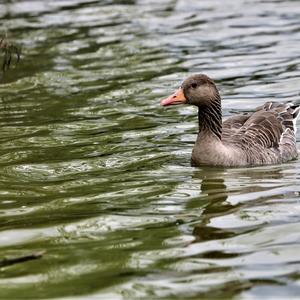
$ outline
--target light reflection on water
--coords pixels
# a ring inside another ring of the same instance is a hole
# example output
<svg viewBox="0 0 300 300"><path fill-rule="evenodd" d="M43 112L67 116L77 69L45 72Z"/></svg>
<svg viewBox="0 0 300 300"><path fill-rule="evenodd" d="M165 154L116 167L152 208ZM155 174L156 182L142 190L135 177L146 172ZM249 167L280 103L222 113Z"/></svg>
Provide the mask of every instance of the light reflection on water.
<svg viewBox="0 0 300 300"><path fill-rule="evenodd" d="M279 166L227 169L190 167L190 155L197 131L196 110L191 107L161 108L158 101L174 90L189 73L204 72L215 79L223 97L224 116L251 110L269 100L299 102L299 87L300 5L295 1L166 1L67 1L0 1L0 19L11 36L24 45L22 62L6 74L0 86L0 169L0 257L17 257L42 250L46 251L43 258L3 267L0 278L0 298L9 299L25 295L29 298L64 298L131 299L144 297L173 299L214 298L273 299L277 297L296 298L299 294L299 195L300 163L295 161Z"/></svg>

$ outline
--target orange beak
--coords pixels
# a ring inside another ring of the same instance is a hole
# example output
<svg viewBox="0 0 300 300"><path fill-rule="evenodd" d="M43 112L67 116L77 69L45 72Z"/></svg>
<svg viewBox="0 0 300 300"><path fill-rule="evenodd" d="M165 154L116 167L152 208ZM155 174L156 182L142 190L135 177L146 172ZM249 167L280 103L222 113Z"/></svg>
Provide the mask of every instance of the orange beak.
<svg viewBox="0 0 300 300"><path fill-rule="evenodd" d="M168 98L161 100L161 105L165 106L172 105L185 104L187 101L184 95L183 90L182 88L179 88L176 92L168 97Z"/></svg>

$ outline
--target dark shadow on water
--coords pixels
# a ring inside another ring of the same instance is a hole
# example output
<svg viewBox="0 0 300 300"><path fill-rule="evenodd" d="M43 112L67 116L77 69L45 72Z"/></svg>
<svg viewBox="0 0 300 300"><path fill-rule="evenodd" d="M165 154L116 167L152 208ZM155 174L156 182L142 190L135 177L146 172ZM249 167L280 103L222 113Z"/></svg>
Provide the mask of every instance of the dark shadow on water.
<svg viewBox="0 0 300 300"><path fill-rule="evenodd" d="M202 193L205 197L206 204L201 217L201 222L194 227L193 233L197 238L195 242L226 238L231 236L235 234L232 232L217 228L211 227L209 225L210 219L219 215L227 214L235 208L226 201L228 197L228 191L224 181L225 174L224 170L220 169L209 169L205 168L205 169L198 170L195 172L193 177L202 180L200 188ZM192 200L188 205L189 208L195 207L199 205L197 200Z"/></svg>
<svg viewBox="0 0 300 300"><path fill-rule="evenodd" d="M200 187L202 194L201 203L205 202L203 212L200 221L193 229L193 233L196 237L196 242L229 238L238 234L257 229L257 227L252 227L240 229L236 228L232 230L210 226L211 219L231 214L234 214L244 208L258 205L262 205L274 197L273 193L267 194L278 186L273 182L281 183L280 179L284 178L283 172L286 167L283 164L278 166L248 168L226 169L207 168L199 169L194 172L193 178L202 180ZM254 194L257 193L257 198L250 201L246 201L242 198L247 194ZM188 208L194 208L199 206L199 199L195 199L188 203ZM232 186L231 183L233 180L241 182L236 186ZM241 198L241 201L229 201L234 197L237 199ZM287 196L283 194L278 196L283 199Z"/></svg>

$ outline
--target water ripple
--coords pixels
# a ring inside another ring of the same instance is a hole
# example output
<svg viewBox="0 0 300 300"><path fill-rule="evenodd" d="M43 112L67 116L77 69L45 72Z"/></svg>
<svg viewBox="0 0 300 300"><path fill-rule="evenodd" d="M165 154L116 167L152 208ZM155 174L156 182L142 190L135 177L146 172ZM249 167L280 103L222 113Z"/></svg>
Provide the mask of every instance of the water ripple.
<svg viewBox="0 0 300 300"><path fill-rule="evenodd" d="M159 100L175 90L189 73L205 72L215 79L223 99L224 117L251 110L269 100L300 102L298 87L299 78L300 8L296 1L268 1L252 0L230 1L116 0L94 1L70 0L45 2L21 0L0 3L0 18L8 34L23 46L22 61L1 78L0 93L0 158L0 232L1 258L15 258L45 250L42 258L1 267L0 298L11 299L24 295L29 298L94 299L166 299L231 298L252 299L297 298L299 294L299 197L300 163L295 161L279 166L227 169L190 167L190 154L197 132L196 109L191 107L165 109L159 106Z"/></svg>

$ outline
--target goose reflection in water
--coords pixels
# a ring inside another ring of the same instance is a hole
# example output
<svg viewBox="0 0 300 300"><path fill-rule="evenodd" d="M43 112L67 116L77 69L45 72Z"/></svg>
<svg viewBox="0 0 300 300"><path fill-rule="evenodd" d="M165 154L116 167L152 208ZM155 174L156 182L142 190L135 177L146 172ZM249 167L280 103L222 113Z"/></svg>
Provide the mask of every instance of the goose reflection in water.
<svg viewBox="0 0 300 300"><path fill-rule="evenodd" d="M268 213L272 215L272 208L277 211L277 206L271 205L275 200L277 204L284 203L287 198L291 197L291 191L286 186L289 179L284 176L284 166L273 166L272 171L268 172L262 167L255 168L231 169L208 169L208 168L197 170L194 174L193 179L201 179L201 202L203 209L199 223L193 227L193 235L196 237L195 242L229 238L239 234L249 232L258 228L266 220L252 217L247 212L253 212L259 207L268 207ZM186 205L191 209L199 206L199 198L194 198Z"/></svg>

